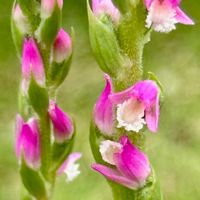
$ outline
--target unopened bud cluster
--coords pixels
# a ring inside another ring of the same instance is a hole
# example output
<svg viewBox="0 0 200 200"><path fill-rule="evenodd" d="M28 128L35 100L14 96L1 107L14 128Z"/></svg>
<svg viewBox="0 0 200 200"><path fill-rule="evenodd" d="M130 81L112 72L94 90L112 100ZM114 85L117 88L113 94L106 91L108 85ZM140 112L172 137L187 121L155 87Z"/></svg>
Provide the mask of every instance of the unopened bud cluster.
<svg viewBox="0 0 200 200"><path fill-rule="evenodd" d="M62 28L60 27L63 2L62 0L42 0L40 4L40 9L38 9L38 1L34 0L29 2L23 0L18 3L14 3L12 17L12 26L13 38L21 60L21 67L22 77L19 95L19 101L20 109L16 121L16 146L15 151L20 164L22 180L30 195L40 199L47 199L50 193L46 187L44 180L53 185L54 185L55 177L65 173L68 181L72 181L80 172L79 165L74 163L81 157L81 153L76 153L70 154L73 143L75 130L73 119L57 105L55 98L56 90L65 79L70 67L73 50L72 40L70 35ZM29 176L34 176L32 179L39 182L32 183ZM33 184L33 188L29 186Z"/></svg>

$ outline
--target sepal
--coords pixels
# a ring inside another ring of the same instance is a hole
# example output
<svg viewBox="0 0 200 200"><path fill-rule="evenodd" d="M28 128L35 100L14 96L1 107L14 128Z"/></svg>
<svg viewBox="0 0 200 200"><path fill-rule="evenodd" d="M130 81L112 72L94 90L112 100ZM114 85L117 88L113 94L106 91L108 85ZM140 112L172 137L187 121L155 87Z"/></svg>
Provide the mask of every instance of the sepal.
<svg viewBox="0 0 200 200"><path fill-rule="evenodd" d="M43 87L42 87L36 83L36 81L32 78L29 86L28 93L30 102L34 109L38 114L38 115L42 115L47 112L49 103L48 95L47 90Z"/></svg>
<svg viewBox="0 0 200 200"><path fill-rule="evenodd" d="M26 165L24 161L23 161L20 169L20 173L22 180L23 183L26 188L31 195L38 199L47 199L47 196L44 182L40 174L36 171L30 168Z"/></svg>
<svg viewBox="0 0 200 200"><path fill-rule="evenodd" d="M65 142L60 144L56 142L53 143L52 152L52 166L51 171L56 172L58 169L66 159L68 157L72 150L74 143L76 133L75 132L77 131L74 131L74 133L72 137L68 140Z"/></svg>
<svg viewBox="0 0 200 200"><path fill-rule="evenodd" d="M112 0L112 1L117 7L121 12L122 13L126 13L127 12L129 8L129 3L130 5L129 0L122 0L124 1L118 0Z"/></svg>
<svg viewBox="0 0 200 200"><path fill-rule="evenodd" d="M27 18L29 23L30 23L31 27L31 32L33 33L36 29L39 24L40 19L39 18L39 3L37 1L33 0L17 0L17 1L19 5L22 10L22 11Z"/></svg>
<svg viewBox="0 0 200 200"><path fill-rule="evenodd" d="M99 150L99 145L102 139L102 135L98 128L95 125L93 121L91 121L90 126L90 132L89 139L90 145L94 158L96 162L102 164L106 164L105 160L104 162L101 155L101 154Z"/></svg>
<svg viewBox="0 0 200 200"><path fill-rule="evenodd" d="M98 63L103 71L111 76L115 76L121 67L129 65L129 59L121 54L121 50L119 46L117 38L115 33L115 29L114 25L109 17L105 16L104 18L100 19L95 16L90 7L89 3L88 1L87 10L88 8L89 27L90 41L93 52L96 58Z"/></svg>
<svg viewBox="0 0 200 200"><path fill-rule="evenodd" d="M42 19L41 23L40 23L39 27L36 32L36 35L39 41L40 42L45 45L45 46L50 47L54 41L59 29L61 25L61 16L62 12L58 5L56 3L54 10L52 14L47 18Z"/></svg>

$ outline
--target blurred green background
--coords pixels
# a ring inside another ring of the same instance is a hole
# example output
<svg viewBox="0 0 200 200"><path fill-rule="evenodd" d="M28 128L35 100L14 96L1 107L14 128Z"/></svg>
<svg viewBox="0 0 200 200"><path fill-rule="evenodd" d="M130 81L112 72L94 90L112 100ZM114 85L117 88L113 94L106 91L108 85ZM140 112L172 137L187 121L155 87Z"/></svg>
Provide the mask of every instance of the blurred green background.
<svg viewBox="0 0 200 200"><path fill-rule="evenodd" d="M144 63L145 71L152 71L156 73L164 86L165 92L165 102L162 109L159 132L158 134L152 134L147 132L148 154L156 170L160 180L162 189L166 200L200 200L200 4L198 0L186 0L182 2L182 7L196 22L195 26L188 26L178 25L177 30L167 34L160 34L154 33L150 43L146 45L144 56ZM108 200L112 199L110 190L104 178L90 170L90 165L93 161L88 141L90 116L93 105L104 85L103 74L99 69L92 55L89 43L87 18L86 9L86 0L65 0L63 13L64 17L63 24L67 31L72 25L75 29L76 33L75 56L69 76L61 88L57 98L61 107L62 107L76 118L77 124L77 138L74 150L83 152L83 157L81 161L81 168L82 174L73 182L69 184L65 182L64 177L58 180L55 191L54 200ZM12 41L10 29L10 12L12 5L12 0L0 0L0 95L0 188L0 200L14 200L19 199L20 187L20 181L18 173L18 168L13 148L14 144L14 127L15 115L17 111L17 92L20 74L20 65L17 59L14 46Z"/></svg>

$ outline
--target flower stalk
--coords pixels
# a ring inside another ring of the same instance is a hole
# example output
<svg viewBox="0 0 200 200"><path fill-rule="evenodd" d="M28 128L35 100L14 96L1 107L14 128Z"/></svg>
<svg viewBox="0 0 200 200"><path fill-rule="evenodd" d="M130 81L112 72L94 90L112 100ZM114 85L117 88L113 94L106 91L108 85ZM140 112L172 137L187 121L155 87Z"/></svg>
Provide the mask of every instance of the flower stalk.
<svg viewBox="0 0 200 200"><path fill-rule="evenodd" d="M166 0L161 1L159 0L126 0L122 1L118 0L91 0L91 7L88 1L88 10L90 41L94 55L101 69L105 74L106 84L105 88L98 99L94 107L94 112L90 130L90 144L96 163L92 165L93 169L104 176L107 180L112 190L114 200L161 200L162 196L158 181L152 166L146 154L145 134L145 127L154 133L158 130L160 107L162 100L162 88L161 83L151 71L148 78L143 71L143 50L146 43L150 41L150 37L153 30L167 33L175 28L175 23L180 23L192 25L193 21L183 13L179 6L180 1Z"/></svg>
<svg viewBox="0 0 200 200"><path fill-rule="evenodd" d="M75 137L75 125L70 116L57 106L55 101L58 88L65 79L70 67L73 51L73 47L70 35L61 28L61 21L63 0L43 0L39 2L35 0L28 1L24 0L14 1L12 13L12 29L13 37L22 65L21 69L22 75L19 92L19 111L16 122L16 153L19 163L21 179L31 199L44 200L49 200L52 196L56 178L65 173L68 181L72 181L80 173L79 169L79 165L74 163L81 157L80 153L71 153Z"/></svg>

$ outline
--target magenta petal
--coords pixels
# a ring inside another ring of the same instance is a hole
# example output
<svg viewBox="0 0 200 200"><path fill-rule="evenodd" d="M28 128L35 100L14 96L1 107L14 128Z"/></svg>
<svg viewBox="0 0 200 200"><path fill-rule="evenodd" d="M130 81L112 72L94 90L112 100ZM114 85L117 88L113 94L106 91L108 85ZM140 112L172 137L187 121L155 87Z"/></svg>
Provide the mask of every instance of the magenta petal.
<svg viewBox="0 0 200 200"><path fill-rule="evenodd" d="M92 168L95 170L100 173L107 178L107 179L122 185L131 189L137 188L136 187L136 183L130 179L129 179L121 174L116 170L100 164L94 164L93 163Z"/></svg>
<svg viewBox="0 0 200 200"><path fill-rule="evenodd" d="M174 8L175 7L176 7L180 5L181 1L182 0L169 0Z"/></svg>
<svg viewBox="0 0 200 200"><path fill-rule="evenodd" d="M25 39L23 47L22 64L22 70L23 78L26 80L30 80L31 74L33 75L38 84L44 84L45 80L45 76L43 62L38 48L36 43L34 39L30 38L29 39Z"/></svg>
<svg viewBox="0 0 200 200"><path fill-rule="evenodd" d="M23 150L24 158L28 165L31 167L37 168L39 165L40 154L39 149L39 136L32 132L32 131L28 125L26 124L25 124L22 129L23 141Z"/></svg>
<svg viewBox="0 0 200 200"><path fill-rule="evenodd" d="M49 110L49 114L54 127L54 134L56 142L61 143L65 142L66 140L71 138L73 134L74 130L74 128L73 123L69 116L58 107L54 101L51 101L50 103Z"/></svg>
<svg viewBox="0 0 200 200"><path fill-rule="evenodd" d="M131 93L134 87L135 86L132 86L127 89L123 91L116 93L111 94L109 97L109 98L114 105L115 103L115 105L123 103L124 101L129 99L131 97Z"/></svg>
<svg viewBox="0 0 200 200"><path fill-rule="evenodd" d="M149 10L151 5L153 1L154 0L144 0L145 5L148 10Z"/></svg>
<svg viewBox="0 0 200 200"><path fill-rule="evenodd" d="M194 25L194 21L190 18L178 7L176 9L176 18L178 22L183 24L190 25Z"/></svg>
<svg viewBox="0 0 200 200"><path fill-rule="evenodd" d="M123 146L123 148L121 152L115 154L114 156L115 162L116 160L116 165L119 171L124 175L137 183L137 186L136 187L138 188L144 185L145 182L151 171L149 162L147 156L133 145L130 142L128 138L128 137L125 136L121 138L121 143Z"/></svg>
<svg viewBox="0 0 200 200"><path fill-rule="evenodd" d="M107 75L105 75L106 82L106 86L104 90L99 98L96 103L94 109L94 119L95 123L101 132L107 135L109 135L113 134L113 129L114 125L113 118L113 107L111 102L109 98L109 95L112 94L112 87L111 78Z"/></svg>
<svg viewBox="0 0 200 200"><path fill-rule="evenodd" d="M145 117L147 124L148 128L153 132L156 132L158 127L159 115L159 89L155 82L150 80L147 80L143 81L137 82L132 92L132 95L138 99L140 101L144 103L145 107Z"/></svg>
<svg viewBox="0 0 200 200"><path fill-rule="evenodd" d="M156 101L155 100L153 104L151 104L150 109L149 107L146 111L145 117L147 124L147 125L150 131L151 130L152 132L156 132L158 128L159 116L160 111L159 100L159 96L157 96Z"/></svg>
<svg viewBox="0 0 200 200"><path fill-rule="evenodd" d="M16 132L17 136L16 147L16 155L20 161L21 159L22 155L24 159L28 166L34 168L38 168L40 164L40 145L39 130L37 122L37 120L33 118L30 119L27 123L23 122L22 118L18 115L17 118L17 125Z"/></svg>
<svg viewBox="0 0 200 200"><path fill-rule="evenodd" d="M65 60L71 55L72 51L72 42L70 37L68 33L63 30L65 29L60 29L54 42L53 49L53 61L55 61L57 63L61 63Z"/></svg>
<svg viewBox="0 0 200 200"><path fill-rule="evenodd" d="M74 163L81 158L82 154L78 152L74 153L71 153L68 157L63 163L57 171L57 175L59 176L63 174L66 168L69 164Z"/></svg>

